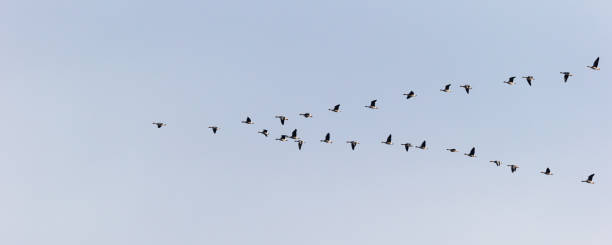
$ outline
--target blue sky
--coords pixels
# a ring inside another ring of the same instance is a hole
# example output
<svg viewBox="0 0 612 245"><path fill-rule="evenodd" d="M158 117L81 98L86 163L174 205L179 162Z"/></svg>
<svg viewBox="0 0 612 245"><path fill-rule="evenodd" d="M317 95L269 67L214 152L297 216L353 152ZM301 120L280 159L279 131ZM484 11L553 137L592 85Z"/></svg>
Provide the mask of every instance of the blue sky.
<svg viewBox="0 0 612 245"><path fill-rule="evenodd" d="M0 243L5 244L349 244L604 244L612 242L611 171L608 154L612 146L610 82L611 4L606 1L178 1L65 1L6 1L0 4L0 102L3 114L0 147ZM294 143L281 143L272 139L296 129L306 142L301 152ZM430 150L405 152L399 143L417 143L427 139ZM514 87L502 84L509 76L535 76L532 88L521 79ZM492 165L489 159L519 164L517 173ZM586 68L599 55L601 72ZM474 88L468 97L457 85L468 83ZM595 172L595 186L578 182ZM461 154L476 146L478 158L468 158ZM576 75L564 84L560 71L570 71ZM442 94L438 89L450 82L454 93ZM333 144L320 143L326 132L332 132ZM402 94L413 89L419 96L407 101ZM274 115L288 115L289 121L282 127ZM377 98L379 111L362 107ZM394 146L379 144L392 132ZM153 128L152 120L169 123L164 129ZM336 104L343 104L341 114L326 110ZM216 136L206 128L212 124L222 127ZM362 142L353 153L347 139ZM256 132L267 127L272 134L268 139ZM538 173L548 166L555 172L551 177ZM297 117L303 111L315 114L311 120ZM250 115L256 125L239 123ZM458 148L462 153L444 152L447 147Z"/></svg>

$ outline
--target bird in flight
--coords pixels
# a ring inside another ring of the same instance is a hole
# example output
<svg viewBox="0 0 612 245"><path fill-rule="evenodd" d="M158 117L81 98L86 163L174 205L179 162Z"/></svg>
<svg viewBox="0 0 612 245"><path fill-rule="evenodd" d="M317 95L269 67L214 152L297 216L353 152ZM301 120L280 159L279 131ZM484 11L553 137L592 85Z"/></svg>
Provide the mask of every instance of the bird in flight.
<svg viewBox="0 0 612 245"><path fill-rule="evenodd" d="M291 134L292 135L288 137L295 140L299 139L297 136L297 129L294 129Z"/></svg>
<svg viewBox="0 0 612 245"><path fill-rule="evenodd" d="M166 123L158 122L153 122L152 124L156 125L158 129L159 128L160 128L164 126L168 126L167 125Z"/></svg>
<svg viewBox="0 0 612 245"><path fill-rule="evenodd" d="M553 174L550 169L551 168L546 168L546 170L544 171L539 172L546 175L553 175Z"/></svg>
<svg viewBox="0 0 612 245"><path fill-rule="evenodd" d="M254 124L251 119L250 117L247 117L245 121L242 121L242 123L249 124Z"/></svg>
<svg viewBox="0 0 612 245"><path fill-rule="evenodd" d="M454 148L450 148L445 150L448 150L446 151L452 152L456 152L458 151Z"/></svg>
<svg viewBox="0 0 612 245"><path fill-rule="evenodd" d="M389 145L392 145L392 136L391 134L387 137L386 141L381 142L381 143Z"/></svg>
<svg viewBox="0 0 612 245"><path fill-rule="evenodd" d="M563 76L564 82L568 82L567 81L570 76L572 76L574 75L569 72L559 72L565 76Z"/></svg>
<svg viewBox="0 0 612 245"><path fill-rule="evenodd" d="M415 147L423 150L426 150L427 149L426 145L426 141L424 140L421 144L420 146L417 146Z"/></svg>
<svg viewBox="0 0 612 245"><path fill-rule="evenodd" d="M212 130L213 134L216 134L217 130L218 132L219 127L215 126L211 126L207 128L213 129Z"/></svg>
<svg viewBox="0 0 612 245"><path fill-rule="evenodd" d="M340 104L338 104L334 106L333 109L327 109L333 112L340 112Z"/></svg>
<svg viewBox="0 0 612 245"><path fill-rule="evenodd" d="M400 144L404 146L406 151L409 151L409 148L412 147L413 147L411 143L403 143L405 144Z"/></svg>
<svg viewBox="0 0 612 245"><path fill-rule="evenodd" d="M359 143L360 142L356 141L352 140L354 141L347 141L347 144L348 142L351 146L351 149L354 150L355 150L355 148Z"/></svg>
<svg viewBox="0 0 612 245"><path fill-rule="evenodd" d="M491 162L497 165L497 166L501 166L502 162L498 160L494 160L492 161L488 161Z"/></svg>
<svg viewBox="0 0 612 245"><path fill-rule="evenodd" d="M599 57L597 57L593 63L593 65L591 66L586 66L589 68L593 70L600 70L600 68L598 66L599 61Z"/></svg>
<svg viewBox="0 0 612 245"><path fill-rule="evenodd" d="M442 89L440 89L440 91L445 92L447 93L451 91L450 89L451 85L452 84L448 84Z"/></svg>
<svg viewBox="0 0 612 245"><path fill-rule="evenodd" d="M310 113L303 113L301 114L298 115L305 117L306 118L312 118L312 114Z"/></svg>
<svg viewBox="0 0 612 245"><path fill-rule="evenodd" d="M471 89L472 89L471 85L467 84L461 86L459 87L463 87L465 90L468 95Z"/></svg>
<svg viewBox="0 0 612 245"><path fill-rule="evenodd" d="M283 124L284 126L285 121L289 119L287 118L286 117L282 115L277 115L279 116L275 116L275 118L279 118L282 126Z"/></svg>
<svg viewBox="0 0 612 245"><path fill-rule="evenodd" d="M324 140L321 140L321 142L328 143L333 143L333 141L331 141L330 133L327 133Z"/></svg>
<svg viewBox="0 0 612 245"><path fill-rule="evenodd" d="M594 183L593 178L595 174L592 174L588 176L587 180L580 181L583 182L591 184L594 184L595 182Z"/></svg>
<svg viewBox="0 0 612 245"><path fill-rule="evenodd" d="M405 93L402 95L406 96L406 99L409 99L415 97L416 95L414 91L410 91L409 93Z"/></svg>
<svg viewBox="0 0 612 245"><path fill-rule="evenodd" d="M535 80L533 76L529 75L530 76L523 77L521 78L525 78L530 87L531 85L532 87L532 81Z"/></svg>
<svg viewBox="0 0 612 245"><path fill-rule="evenodd" d="M280 136L282 137L275 139L280 141L283 142L287 141L287 137L289 136L286 135L282 135Z"/></svg>
<svg viewBox="0 0 612 245"><path fill-rule="evenodd" d="M301 150L302 146L304 142L303 140L296 140L295 142L299 143L298 144L298 150Z"/></svg>
<svg viewBox="0 0 612 245"><path fill-rule="evenodd" d="M270 136L269 135L269 133L267 129L262 129L264 130L257 132L262 134L266 137Z"/></svg>
<svg viewBox="0 0 612 245"><path fill-rule="evenodd" d="M508 81L505 81L503 82L509 85L514 85L514 79L517 77L513 76L509 78Z"/></svg>
<svg viewBox="0 0 612 245"><path fill-rule="evenodd" d="M464 155L471 157L476 157L475 154L475 147L473 147L470 151L469 153L464 153Z"/></svg>
<svg viewBox="0 0 612 245"><path fill-rule="evenodd" d="M511 164L513 165L506 165L509 166L511 168L511 172L513 173L520 167L517 165Z"/></svg>
<svg viewBox="0 0 612 245"><path fill-rule="evenodd" d="M368 106L367 105L365 106L364 107L372 109L378 109L378 107L376 107L376 104L377 100L373 100L369 103L371 104Z"/></svg>

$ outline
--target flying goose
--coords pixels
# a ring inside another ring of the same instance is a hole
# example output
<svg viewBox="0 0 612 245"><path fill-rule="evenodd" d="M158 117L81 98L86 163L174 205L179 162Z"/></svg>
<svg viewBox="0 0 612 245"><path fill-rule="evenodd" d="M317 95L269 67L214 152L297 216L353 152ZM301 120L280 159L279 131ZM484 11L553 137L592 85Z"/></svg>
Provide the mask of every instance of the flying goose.
<svg viewBox="0 0 612 245"><path fill-rule="evenodd" d="M269 133L267 129L262 129L264 130L257 132L262 134L266 137L270 136L269 135Z"/></svg>
<svg viewBox="0 0 612 245"><path fill-rule="evenodd" d="M333 112L340 112L340 104L336 104L338 105L335 105L333 109L327 109Z"/></svg>
<svg viewBox="0 0 612 245"><path fill-rule="evenodd" d="M514 79L517 77L513 76L509 78L508 81L505 81L503 82L509 85L514 85Z"/></svg>
<svg viewBox="0 0 612 245"><path fill-rule="evenodd" d="M297 129L294 129L291 134L292 135L288 137L295 140L299 139L297 136Z"/></svg>
<svg viewBox="0 0 612 245"><path fill-rule="evenodd" d="M525 78L530 87L532 85L532 81L535 80L533 76L529 75L530 76L523 77L521 78Z"/></svg>
<svg viewBox="0 0 612 245"><path fill-rule="evenodd" d="M540 173L547 175L553 175L550 169L548 168L547 167L545 171L541 171Z"/></svg>
<svg viewBox="0 0 612 245"><path fill-rule="evenodd" d="M513 173L520 167L518 166L513 164L511 165L506 165L509 166L511 168L511 172Z"/></svg>
<svg viewBox="0 0 612 245"><path fill-rule="evenodd" d="M215 126L209 126L208 128L212 129L213 134L216 134L217 130L218 132L219 127Z"/></svg>
<svg viewBox="0 0 612 245"><path fill-rule="evenodd" d="M158 122L153 122L152 124L156 125L158 129L159 128L160 128L167 125L166 123Z"/></svg>
<svg viewBox="0 0 612 245"><path fill-rule="evenodd" d="M275 118L279 118L282 126L283 124L284 126L285 121L289 119L282 115L278 115L280 116L275 116Z"/></svg>
<svg viewBox="0 0 612 245"><path fill-rule="evenodd" d="M413 147L411 143L403 143L405 144L400 144L404 146L406 151L409 151L409 148L412 147Z"/></svg>
<svg viewBox="0 0 612 245"><path fill-rule="evenodd" d="M416 95L414 91L410 91L409 93L404 93L403 96L404 94L407 98L408 99L409 99L416 96Z"/></svg>
<svg viewBox="0 0 612 245"><path fill-rule="evenodd" d="M465 89L465 90L468 95L471 89L472 89L471 85L467 84L459 86L462 87Z"/></svg>
<svg viewBox="0 0 612 245"><path fill-rule="evenodd" d="M476 157L475 154L475 147L473 147L470 151L469 153L464 153L464 155L471 157Z"/></svg>
<svg viewBox="0 0 612 245"><path fill-rule="evenodd" d="M289 136L286 135L282 135L280 136L282 137L275 139L280 141L283 142L287 141L287 137Z"/></svg>
<svg viewBox="0 0 612 245"><path fill-rule="evenodd" d="M376 104L377 100L373 100L369 103L371 104L368 106L367 105L365 106L364 107L372 109L378 109L375 104Z"/></svg>
<svg viewBox="0 0 612 245"><path fill-rule="evenodd" d="M360 143L358 141L354 141L354 140L352 141L347 141L347 143L351 144L351 149L354 150L355 150L356 145Z"/></svg>
<svg viewBox="0 0 612 245"><path fill-rule="evenodd" d="M488 161L495 164L499 167L500 165L501 167L502 162L498 160L494 160L492 161Z"/></svg>
<svg viewBox="0 0 612 245"><path fill-rule="evenodd" d="M330 133L327 133L324 140L321 140L321 142L328 143L333 143L333 141L331 141Z"/></svg>
<svg viewBox="0 0 612 245"><path fill-rule="evenodd" d="M451 85L452 84L448 84L442 89L440 89L440 91L444 92L448 92L447 93L451 91L450 89Z"/></svg>
<svg viewBox="0 0 612 245"><path fill-rule="evenodd" d="M381 142L381 143L389 145L392 145L392 136L391 134L387 137L386 141Z"/></svg>
<svg viewBox="0 0 612 245"><path fill-rule="evenodd" d="M595 182L594 183L593 178L595 174L594 173L590 175L589 175L587 180L580 181L583 182L591 184L594 184Z"/></svg>
<svg viewBox="0 0 612 245"><path fill-rule="evenodd" d="M303 140L296 140L295 142L299 143L298 144L298 148L300 151L304 142Z"/></svg>
<svg viewBox="0 0 612 245"><path fill-rule="evenodd" d="M312 114L307 112L308 113L303 113L298 115L305 117L306 118L312 118Z"/></svg>
<svg viewBox="0 0 612 245"><path fill-rule="evenodd" d="M599 57L597 57L593 63L593 65L591 66L586 66L589 68L593 70L600 70L600 68L598 66L599 61Z"/></svg>
<svg viewBox="0 0 612 245"><path fill-rule="evenodd" d="M426 145L426 141L424 140L421 144L420 146L417 146L415 147L423 150L426 150L427 149Z"/></svg>
<svg viewBox="0 0 612 245"><path fill-rule="evenodd" d="M254 124L250 118L251 117L247 117L245 121L242 121L242 123L249 124Z"/></svg>
<svg viewBox="0 0 612 245"><path fill-rule="evenodd" d="M454 148L450 148L445 150L452 152L456 152L458 151Z"/></svg>
<svg viewBox="0 0 612 245"><path fill-rule="evenodd" d="M559 72L565 76L563 76L564 82L568 82L567 81L570 76L572 76L574 75L569 72Z"/></svg>

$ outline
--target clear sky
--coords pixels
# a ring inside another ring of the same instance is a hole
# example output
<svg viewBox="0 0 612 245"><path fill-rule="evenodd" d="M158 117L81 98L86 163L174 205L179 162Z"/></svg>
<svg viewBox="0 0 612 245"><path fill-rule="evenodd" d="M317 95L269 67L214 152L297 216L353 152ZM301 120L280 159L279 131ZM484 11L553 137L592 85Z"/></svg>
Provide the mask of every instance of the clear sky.
<svg viewBox="0 0 612 245"><path fill-rule="evenodd" d="M611 85L612 71L611 1L393 1L389 0L227 1L45 1L12 0L0 2L0 129L0 244L92 245L173 244L281 245L452 244L612 244L612 171L609 154L612 147ZM281 143L273 139L296 128L306 143L300 152L294 142ZM399 143L428 141L429 149L405 152ZM509 76L536 76L532 88L521 78L515 86L502 84ZM500 160L521 166L515 174L487 161ZM600 72L585 68L601 55ZM591 173L596 173L594 186L579 182ZM345 141L354 139L362 142L353 153ZM457 85L471 83L473 91L467 96ZM280 113L290 118L283 127L274 116ZM401 94L414 89L418 96L408 101ZM438 91L446 83L454 84L449 95ZM379 111L362 107L377 98ZM576 74L563 84L561 70ZM326 110L337 103L342 104L341 114ZM318 142L330 131L334 144ZM264 127L272 131L269 139L256 132ZM212 124L222 127L215 136L206 128ZM159 130L150 123L163 120L168 126ZM392 132L395 145L380 144ZM477 158L462 155L475 145ZM303 111L315 114L311 120L297 117ZM553 177L538 173L550 166ZM239 123L250 115L255 125ZM460 153L445 152L448 147L460 149Z"/></svg>

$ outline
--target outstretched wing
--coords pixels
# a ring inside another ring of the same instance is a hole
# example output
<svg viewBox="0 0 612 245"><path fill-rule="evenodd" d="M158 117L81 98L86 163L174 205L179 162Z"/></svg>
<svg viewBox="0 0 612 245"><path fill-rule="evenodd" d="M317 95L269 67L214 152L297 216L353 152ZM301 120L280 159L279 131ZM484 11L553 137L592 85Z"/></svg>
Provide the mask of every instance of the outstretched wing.
<svg viewBox="0 0 612 245"><path fill-rule="evenodd" d="M390 142L392 141L392 135L390 134L387 138L388 139L385 141Z"/></svg>
<svg viewBox="0 0 612 245"><path fill-rule="evenodd" d="M339 110L340 106L340 104L338 104L334 106L334 110Z"/></svg>
<svg viewBox="0 0 612 245"><path fill-rule="evenodd" d="M377 101L378 100L372 100L370 104L371 107L375 107L375 105Z"/></svg>
<svg viewBox="0 0 612 245"><path fill-rule="evenodd" d="M475 147L473 147L470 152L470 155L475 155Z"/></svg>
<svg viewBox="0 0 612 245"><path fill-rule="evenodd" d="M328 141L330 140L330 133L327 133L325 137L325 140Z"/></svg>
<svg viewBox="0 0 612 245"><path fill-rule="evenodd" d="M598 67L599 59L599 57L597 57L593 64L593 67Z"/></svg>
<svg viewBox="0 0 612 245"><path fill-rule="evenodd" d="M590 176L589 174L588 180L591 181L592 181L595 174L591 174Z"/></svg>

